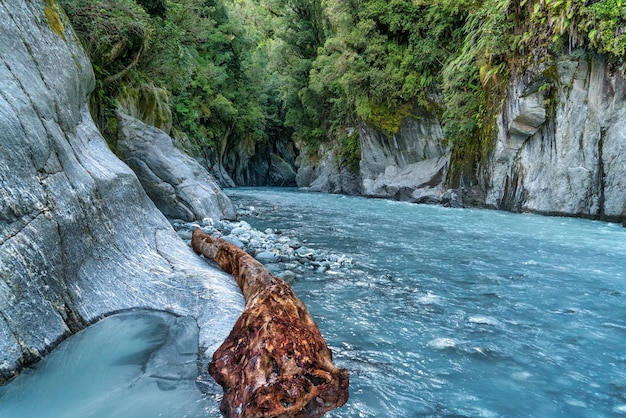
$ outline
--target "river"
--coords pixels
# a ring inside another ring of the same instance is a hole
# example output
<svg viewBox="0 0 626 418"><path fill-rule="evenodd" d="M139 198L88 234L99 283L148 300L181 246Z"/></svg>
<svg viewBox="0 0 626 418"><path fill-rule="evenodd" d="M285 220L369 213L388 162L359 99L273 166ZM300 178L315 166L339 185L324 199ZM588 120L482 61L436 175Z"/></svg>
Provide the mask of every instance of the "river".
<svg viewBox="0 0 626 418"><path fill-rule="evenodd" d="M626 228L605 222L469 209L455 209L343 196L306 193L292 189L244 188L227 190L234 203L243 208L255 207L242 218L257 230L272 228L293 236L317 252L331 253L353 261L331 269L308 267L291 283L296 293L308 307L334 353L335 364L350 370L350 399L344 407L327 414L331 417L611 417L626 416ZM216 416L217 399L196 397L182 384L175 387L193 407L184 414L169 400L159 417L197 416L199 409L207 416ZM3 403L15 402L5 393L13 382L0 390L0 417ZM24 398L31 387L44 390L40 384L27 383L18 397ZM137 393L138 399L158 399L158 395Z"/></svg>
<svg viewBox="0 0 626 418"><path fill-rule="evenodd" d="M291 285L310 310L334 352L335 362L351 372L350 400L345 407L328 415L335 417L516 417L593 417L626 416L626 229L619 225L586 220L468 209L453 209L380 200L271 189L235 189L228 192L235 205L254 205L257 215L243 218L258 230L269 227L293 230L309 247L344 254L353 259L351 267L337 271L315 272L298 279Z"/></svg>

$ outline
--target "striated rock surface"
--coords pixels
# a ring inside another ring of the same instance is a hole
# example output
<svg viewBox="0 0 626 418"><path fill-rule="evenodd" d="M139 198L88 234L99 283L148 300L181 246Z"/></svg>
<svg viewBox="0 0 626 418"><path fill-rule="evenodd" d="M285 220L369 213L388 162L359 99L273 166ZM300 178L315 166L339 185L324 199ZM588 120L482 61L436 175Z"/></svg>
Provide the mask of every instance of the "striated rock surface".
<svg viewBox="0 0 626 418"><path fill-rule="evenodd" d="M199 220L209 217L218 220L223 218L235 219L235 211L230 199L226 196L209 173L198 162L175 147L170 136L163 131L134 118L118 112L119 134L117 146L124 160L135 173L148 195L160 210L167 216L188 221Z"/></svg>
<svg viewBox="0 0 626 418"><path fill-rule="evenodd" d="M487 166L486 204L499 209L568 215L626 222L626 107L626 81L623 68L614 68L606 63L602 56L577 53L547 64L543 71L531 70L518 80L511 83L503 113L499 120L499 133L493 154ZM537 85L550 86L552 90L551 97L547 97L545 92L537 91ZM545 109L546 98L551 100L552 108ZM554 79L545 79L546 72L554 73Z"/></svg>
<svg viewBox="0 0 626 418"><path fill-rule="evenodd" d="M448 169L450 156L442 144L442 132L438 121L434 117L425 116L420 120L405 117L397 134L387 134L371 128L364 123L360 124L361 152L362 157L360 164L362 180L362 194L373 197L390 198L420 203L440 203L445 191L444 184Z"/></svg>
<svg viewBox="0 0 626 418"><path fill-rule="evenodd" d="M225 390L221 410L229 417L318 417L331 410L341 406L347 401L349 378L347 370L338 368L332 363L332 354L306 307L296 296L286 282L270 274L261 263L236 246L223 239L211 237L198 228L193 232L192 243L194 251L216 261L224 271L233 274L246 299L246 307L224 344L215 352L209 368L210 373Z"/></svg>
<svg viewBox="0 0 626 418"><path fill-rule="evenodd" d="M338 152L331 147L323 147L314 155L305 155L301 159L297 177L298 186L311 191L365 196L380 198L388 198L418 203L446 203L446 190L444 186L449 165L450 153L442 146L442 132L438 121L431 116L424 116L420 120L409 118L404 119L398 132L394 134L388 134L372 128L362 121L359 127L361 158L358 172L353 172L347 168L345 163L337 158Z"/></svg>
<svg viewBox="0 0 626 418"><path fill-rule="evenodd" d="M53 0L39 1L14 0L0 3L0 175L0 382L10 378L22 367L36 361L61 339L108 313L138 307L165 310L197 319L200 329L200 342L204 357L210 356L228 334L243 305L239 290L222 272L209 267L188 249L144 192L134 173L110 152L92 120L87 108L87 98L95 83L91 67L64 15Z"/></svg>
<svg viewBox="0 0 626 418"><path fill-rule="evenodd" d="M298 170L296 179L298 187L306 188L308 191L336 194L357 195L361 195L360 173L352 171L337 159L335 149L320 146L319 150L313 155L309 155L305 153L301 157L299 161L300 166Z"/></svg>

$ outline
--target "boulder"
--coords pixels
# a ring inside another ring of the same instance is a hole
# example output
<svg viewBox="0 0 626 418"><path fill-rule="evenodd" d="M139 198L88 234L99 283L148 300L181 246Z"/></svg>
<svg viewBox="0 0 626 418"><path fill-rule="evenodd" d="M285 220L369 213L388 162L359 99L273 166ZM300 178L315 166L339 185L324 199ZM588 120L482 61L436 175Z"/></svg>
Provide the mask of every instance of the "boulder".
<svg viewBox="0 0 626 418"><path fill-rule="evenodd" d="M201 220L207 217L215 219L234 219L236 215L233 205L217 184L208 171L201 166L198 162L175 147L170 136L163 131L118 111L119 130L118 147L123 159L134 171L146 192L156 205L167 217L181 219L188 221Z"/></svg>

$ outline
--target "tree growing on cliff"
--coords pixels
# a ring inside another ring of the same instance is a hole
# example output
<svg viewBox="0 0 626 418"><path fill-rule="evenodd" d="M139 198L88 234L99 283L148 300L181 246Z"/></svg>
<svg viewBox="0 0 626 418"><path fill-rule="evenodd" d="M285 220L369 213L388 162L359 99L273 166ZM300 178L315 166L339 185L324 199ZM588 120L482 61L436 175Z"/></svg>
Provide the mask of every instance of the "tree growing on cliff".
<svg viewBox="0 0 626 418"><path fill-rule="evenodd" d="M446 140L454 149L453 165L472 177L479 161L488 154L495 131L495 118L505 93L504 87L511 74L520 73L547 57L586 47L621 61L626 51L626 7L621 0L605 0L592 4L583 0L366 0L358 2L351 0L62 0L68 14L91 55L98 78L94 109L98 123L111 140L116 136L111 109L119 92L150 82L168 91L175 132L179 138L186 138L193 153L209 153L219 160L224 153L258 149L273 150L276 142L291 138L309 146L325 141L345 142L347 132L361 121L391 134L398 130L403 119L427 113L441 119ZM358 146L343 147L358 154Z"/></svg>
<svg viewBox="0 0 626 418"><path fill-rule="evenodd" d="M257 43L249 37L240 20L231 16L223 0L208 0L199 2L194 0L167 1L161 0L63 0L63 6L91 58L96 71L97 87L94 96L94 106L97 123L113 147L116 139L114 108L121 93L136 91L145 83L154 84L168 91L169 103L164 104L171 108L175 135L186 138L191 152L210 150L215 154L226 137L262 137L260 83L257 79L258 68L253 56Z"/></svg>

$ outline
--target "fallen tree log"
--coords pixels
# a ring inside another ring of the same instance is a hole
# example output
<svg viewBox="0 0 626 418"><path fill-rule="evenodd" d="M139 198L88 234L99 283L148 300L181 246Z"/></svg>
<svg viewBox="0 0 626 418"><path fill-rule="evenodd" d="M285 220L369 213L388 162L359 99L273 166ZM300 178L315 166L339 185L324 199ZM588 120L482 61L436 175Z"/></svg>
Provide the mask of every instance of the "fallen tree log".
<svg viewBox="0 0 626 418"><path fill-rule="evenodd" d="M335 408L342 406L348 399L349 376L346 369L336 367L332 361L332 354L306 307L296 296L290 286L281 279L274 276L259 262L240 248L220 238L214 238L197 228L192 234L192 246L195 252L215 261L225 272L233 274L245 298L246 306L225 342L217 349L209 366L209 373L224 388L224 397L221 404L222 411L229 417L318 417Z"/></svg>

